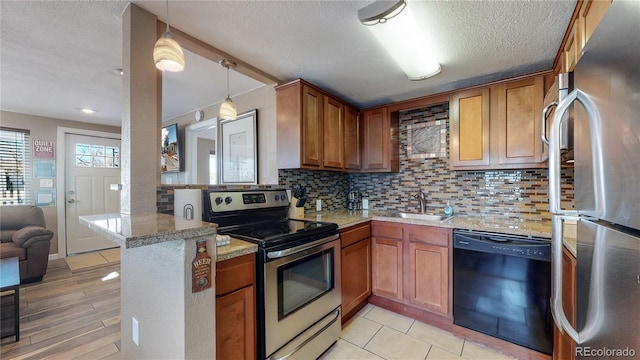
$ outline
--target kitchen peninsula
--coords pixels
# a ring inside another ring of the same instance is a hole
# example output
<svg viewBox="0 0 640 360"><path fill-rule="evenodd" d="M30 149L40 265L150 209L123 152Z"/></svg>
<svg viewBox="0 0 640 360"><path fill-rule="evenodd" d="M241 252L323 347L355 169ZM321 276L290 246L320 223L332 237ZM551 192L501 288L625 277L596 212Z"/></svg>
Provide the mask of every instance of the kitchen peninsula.
<svg viewBox="0 0 640 360"><path fill-rule="evenodd" d="M121 353L123 358L211 358L216 349L215 338L215 291L214 287L196 293L192 293L191 263L196 255L196 240L206 240L208 255L216 259L216 224L178 219L170 215L155 213L127 215L115 213L99 215L81 216L79 222L121 246L121 332L122 344ZM212 262L211 274L215 274L215 262Z"/></svg>

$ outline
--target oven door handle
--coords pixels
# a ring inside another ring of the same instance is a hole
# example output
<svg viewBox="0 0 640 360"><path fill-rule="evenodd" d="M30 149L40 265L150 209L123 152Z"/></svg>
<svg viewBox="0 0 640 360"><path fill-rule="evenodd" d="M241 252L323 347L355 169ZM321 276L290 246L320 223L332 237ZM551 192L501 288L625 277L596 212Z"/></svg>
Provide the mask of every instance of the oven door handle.
<svg viewBox="0 0 640 360"><path fill-rule="evenodd" d="M270 259L276 259L280 258L296 253L318 246L339 239L339 234L335 234L315 241L298 246L291 248L278 251L267 252L267 257Z"/></svg>

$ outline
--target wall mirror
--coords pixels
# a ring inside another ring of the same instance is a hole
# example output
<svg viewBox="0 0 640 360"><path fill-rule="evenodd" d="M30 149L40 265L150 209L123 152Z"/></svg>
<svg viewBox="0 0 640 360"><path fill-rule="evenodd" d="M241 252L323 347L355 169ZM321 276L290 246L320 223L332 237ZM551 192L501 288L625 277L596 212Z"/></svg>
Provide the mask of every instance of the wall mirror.
<svg viewBox="0 0 640 360"><path fill-rule="evenodd" d="M163 126L161 133L161 168L163 172L179 172L182 168L182 157L180 151L178 128L177 124L171 124L173 125Z"/></svg>
<svg viewBox="0 0 640 360"><path fill-rule="evenodd" d="M186 162L185 166L186 178L187 183L196 184L208 184L213 185L218 184L217 137L218 118L212 118L207 120L190 125L185 128L185 154Z"/></svg>
<svg viewBox="0 0 640 360"><path fill-rule="evenodd" d="M192 52L187 49L183 49L186 65L184 71L175 73L167 72L162 73L162 122L168 124L178 122L183 164L179 172L162 172L161 184L188 184L213 185L221 183L220 158L219 129L217 115L219 111L220 103L227 97L227 70L216 62ZM261 82L235 71L229 71L229 93L236 102L236 96L247 94L266 85ZM203 120L194 119L193 112L197 110L203 110L206 115ZM246 183L244 177L235 177L239 182ZM242 106L242 100L235 105ZM235 146L232 153L237 154Z"/></svg>

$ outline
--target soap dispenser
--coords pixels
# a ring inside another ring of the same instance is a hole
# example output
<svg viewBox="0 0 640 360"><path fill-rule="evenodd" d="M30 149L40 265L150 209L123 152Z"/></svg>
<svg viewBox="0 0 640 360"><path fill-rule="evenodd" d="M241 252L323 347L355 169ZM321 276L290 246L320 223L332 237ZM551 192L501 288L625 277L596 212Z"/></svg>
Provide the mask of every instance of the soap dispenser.
<svg viewBox="0 0 640 360"><path fill-rule="evenodd" d="M444 212L446 216L452 216L453 214L453 208L450 206L450 202L448 201L447 200L447 204L444 209Z"/></svg>

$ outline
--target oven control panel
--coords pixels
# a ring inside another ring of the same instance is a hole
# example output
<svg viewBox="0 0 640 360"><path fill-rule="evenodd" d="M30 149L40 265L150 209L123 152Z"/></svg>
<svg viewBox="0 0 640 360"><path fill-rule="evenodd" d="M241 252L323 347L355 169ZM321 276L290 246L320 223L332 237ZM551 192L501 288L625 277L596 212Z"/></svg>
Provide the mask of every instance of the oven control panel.
<svg viewBox="0 0 640 360"><path fill-rule="evenodd" d="M285 190L256 190L254 191L211 191L206 193L205 201L209 202L210 208L213 212L235 211L242 210L289 206L289 200Z"/></svg>

